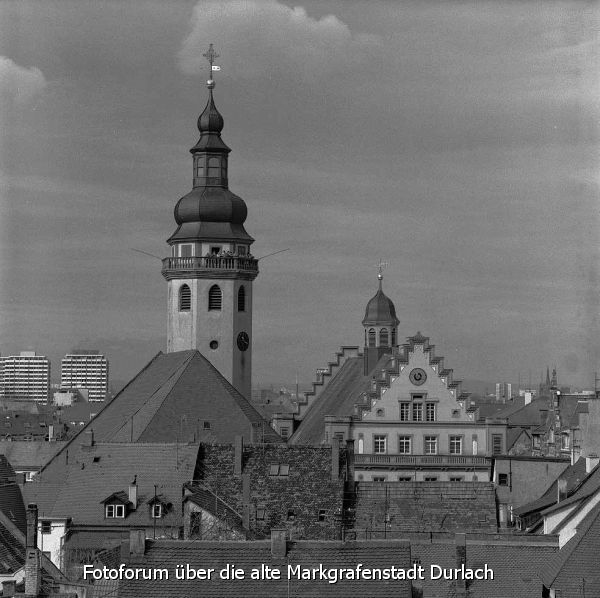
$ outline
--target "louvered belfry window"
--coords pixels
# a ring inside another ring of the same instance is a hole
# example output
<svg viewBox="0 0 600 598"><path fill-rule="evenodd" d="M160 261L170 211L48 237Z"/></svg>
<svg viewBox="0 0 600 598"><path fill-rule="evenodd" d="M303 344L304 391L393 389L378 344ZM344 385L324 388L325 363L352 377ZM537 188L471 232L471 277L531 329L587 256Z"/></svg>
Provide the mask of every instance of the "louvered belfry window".
<svg viewBox="0 0 600 598"><path fill-rule="evenodd" d="M244 285L239 288L238 295L238 311L240 312L244 312L245 310L246 296L245 289Z"/></svg>
<svg viewBox="0 0 600 598"><path fill-rule="evenodd" d="M191 307L191 289L187 284L183 284L179 290L179 311L190 311Z"/></svg>
<svg viewBox="0 0 600 598"><path fill-rule="evenodd" d="M209 289L208 306L209 311L220 311L222 308L222 291L218 285L214 285Z"/></svg>

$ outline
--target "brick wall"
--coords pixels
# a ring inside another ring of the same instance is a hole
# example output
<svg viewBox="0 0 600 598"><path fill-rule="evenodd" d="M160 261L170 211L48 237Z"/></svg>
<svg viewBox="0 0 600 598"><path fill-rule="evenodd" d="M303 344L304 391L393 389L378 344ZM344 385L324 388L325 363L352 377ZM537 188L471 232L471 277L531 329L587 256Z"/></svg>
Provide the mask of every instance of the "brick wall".
<svg viewBox="0 0 600 598"><path fill-rule="evenodd" d="M293 539L335 539L340 537L344 487L345 451L340 452L340 476L332 480L332 450L330 446L315 447L276 445L256 445L243 447L242 476L234 476L235 448L230 445L205 445L201 450L195 479L219 496L246 519L251 530L268 535L272 527L286 527ZM244 477L247 481L246 501L244 497ZM286 466L290 467L286 475Z"/></svg>
<svg viewBox="0 0 600 598"><path fill-rule="evenodd" d="M375 532L416 531L469 531L480 530L495 531L497 527L495 497L493 484L482 482L407 482L373 483L358 482L357 492L355 526L356 530L371 530Z"/></svg>

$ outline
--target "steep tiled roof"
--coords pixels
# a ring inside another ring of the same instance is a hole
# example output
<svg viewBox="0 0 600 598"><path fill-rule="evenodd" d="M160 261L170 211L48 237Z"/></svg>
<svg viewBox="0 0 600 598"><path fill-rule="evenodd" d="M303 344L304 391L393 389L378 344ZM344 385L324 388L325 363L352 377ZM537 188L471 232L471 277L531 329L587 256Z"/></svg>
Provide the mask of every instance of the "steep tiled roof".
<svg viewBox="0 0 600 598"><path fill-rule="evenodd" d="M543 513L544 515L569 505L580 501L600 491L600 466L596 466L584 480L580 485L568 492L569 496L565 499L547 508ZM579 459L585 463L585 458Z"/></svg>
<svg viewBox="0 0 600 598"><path fill-rule="evenodd" d="M187 442L213 442L232 443L237 435L249 436L252 427L263 434L265 442L283 442L252 404L236 390L200 352L191 350L165 354L160 353L127 384L107 406L72 439L62 447L53 460L64 462L65 454L81 443L82 434L92 430L96 442L140 442L144 443ZM204 422L209 422L209 427L205 428Z"/></svg>
<svg viewBox="0 0 600 598"><path fill-rule="evenodd" d="M195 444L125 443L97 443L91 448L74 446L69 449L68 459L55 459L33 482L24 484L23 490L28 502L37 503L40 516L62 518L70 517L74 524L125 526L152 524L147 500L154 495L154 485L157 484L157 492L167 497L172 506L171 510L157 522L161 526L181 526L181 501L183 484L193 479L199 446ZM137 478L137 509L124 518L104 519L104 506L100 502L113 493L126 492L135 475Z"/></svg>
<svg viewBox="0 0 600 598"><path fill-rule="evenodd" d="M535 511L540 511L549 507L556 503L558 495L557 484L556 479L544 493L541 497L518 508L513 511L515 515L522 516ZM585 459L580 458L576 463L568 467L560 474L559 479L566 480L567 495L571 495L581 484L587 478Z"/></svg>
<svg viewBox="0 0 600 598"><path fill-rule="evenodd" d="M530 598L541 596L541 582L539 578L540 568L559 550L555 540L529 542L527 538L519 541L497 537L497 539L466 541L466 566L472 568L482 567L486 564L494 572L494 579L466 581L467 598ZM445 568L457 567L456 548L452 542L442 543L411 543L411 555L413 559L419 559L427 572L432 564ZM447 580L433 580L427 575L423 583L423 595L428 598L453 598L457 595L454 586L455 582Z"/></svg>
<svg viewBox="0 0 600 598"><path fill-rule="evenodd" d="M44 465L64 446L65 442L31 441L26 442L20 441L0 441L0 453L6 456L13 465L16 470L27 469L39 469Z"/></svg>
<svg viewBox="0 0 600 598"><path fill-rule="evenodd" d="M285 558L275 559L271 556L271 541L239 542L169 542L164 541L148 542L144 563L144 567L166 568L172 573L178 564L189 563L192 568L214 568L217 573L211 581L178 580L171 574L168 580L154 581L133 580L120 582L120 588L115 598L187 598L191 596L201 596L205 598L274 597L287 596L319 598L357 596L400 598L411 598L410 583L406 581L341 580L336 583L330 583L326 580L307 580L287 579L287 566L318 567L321 563L326 568L350 568L362 564L362 568L388 568L392 566L406 568L410 566L410 547L407 541L392 540L383 542L348 542L308 541L288 542L288 551ZM259 569L264 564L281 570L281 580L253 580L249 577L253 568ZM226 581L218 579L218 572L229 564L233 564L247 573L244 580Z"/></svg>
<svg viewBox="0 0 600 598"><path fill-rule="evenodd" d="M370 388L371 380L371 375L364 376L364 362L362 357L353 357L346 360L338 372L328 384L311 408L290 440L290 444L318 445L324 442L325 424L325 415L349 416L354 414L354 405L358 400L361 393L366 391Z"/></svg>
<svg viewBox="0 0 600 598"><path fill-rule="evenodd" d="M501 418L507 418L510 426L518 426L527 427L540 425L541 421L540 411L547 410L548 408L548 401L544 399L535 399L532 402L517 409L510 409L514 406L510 406L500 412L496 413L496 417Z"/></svg>
<svg viewBox="0 0 600 598"><path fill-rule="evenodd" d="M358 416L354 405L362 403L361 396L370 390L375 372L385 368L391 358L391 354L383 354L369 375L364 375L364 361L363 356L348 358L326 387L308 412L289 442L291 444L316 445L324 442L325 428L325 416Z"/></svg>
<svg viewBox="0 0 600 598"><path fill-rule="evenodd" d="M561 595L568 596L583 596L594 598L600 595L600 568L598 564L598 550L600 546L600 505L598 505L584 518L578 527L575 536L541 569L541 577L544 584L547 588L561 591Z"/></svg>

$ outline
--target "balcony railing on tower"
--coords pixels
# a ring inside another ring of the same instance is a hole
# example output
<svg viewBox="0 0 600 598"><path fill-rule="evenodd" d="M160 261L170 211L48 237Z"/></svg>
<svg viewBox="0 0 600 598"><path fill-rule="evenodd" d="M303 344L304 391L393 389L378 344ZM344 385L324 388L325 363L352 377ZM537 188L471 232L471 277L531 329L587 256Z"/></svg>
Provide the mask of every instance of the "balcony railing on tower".
<svg viewBox="0 0 600 598"><path fill-rule="evenodd" d="M255 257L241 256L211 256L201 257L168 257L162 260L162 273L166 276L176 273L186 273L218 270L222 272L244 272L250 275L255 276L258 272L258 261Z"/></svg>

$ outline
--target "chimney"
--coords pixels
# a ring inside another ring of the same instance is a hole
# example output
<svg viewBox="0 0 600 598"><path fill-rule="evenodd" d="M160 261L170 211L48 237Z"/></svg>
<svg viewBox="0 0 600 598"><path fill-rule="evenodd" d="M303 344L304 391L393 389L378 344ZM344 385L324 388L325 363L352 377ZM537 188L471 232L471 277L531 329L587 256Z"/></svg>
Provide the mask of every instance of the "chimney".
<svg viewBox="0 0 600 598"><path fill-rule="evenodd" d="M2 581L2 598L13 598L16 594L16 581L14 580Z"/></svg>
<svg viewBox="0 0 600 598"><path fill-rule="evenodd" d="M135 475L133 480L129 486L128 492L128 496L129 500L132 504L132 510L136 510L137 506L137 475Z"/></svg>
<svg viewBox="0 0 600 598"><path fill-rule="evenodd" d="M140 560L143 558L145 551L145 529L131 529L129 536L129 556L131 560Z"/></svg>
<svg viewBox="0 0 600 598"><path fill-rule="evenodd" d="M600 459L597 454L593 453L591 453L585 457L586 461L586 473L590 473L600 462Z"/></svg>
<svg viewBox="0 0 600 598"><path fill-rule="evenodd" d="M90 448L94 446L94 434L93 429L88 430L84 431L82 438L83 438L81 446Z"/></svg>
<svg viewBox="0 0 600 598"><path fill-rule="evenodd" d="M29 504L27 508L26 515L27 532L26 537L25 576L25 595L34 597L38 596L41 586L41 571L40 554L37 548L38 509L36 504Z"/></svg>
<svg viewBox="0 0 600 598"><path fill-rule="evenodd" d="M48 427L48 441L54 441L55 439L55 428L54 424L49 424Z"/></svg>
<svg viewBox="0 0 600 598"><path fill-rule="evenodd" d="M562 478L559 478L557 484L557 502L561 502L561 501L566 499L567 495L567 483L566 479Z"/></svg>
<svg viewBox="0 0 600 598"><path fill-rule="evenodd" d="M243 440L243 436L236 434L234 444L234 476L238 477L242 475L243 455L243 447L244 449Z"/></svg>
<svg viewBox="0 0 600 598"><path fill-rule="evenodd" d="M338 481L339 477L340 444L338 438L334 437L331 444L331 475L332 481Z"/></svg>
<svg viewBox="0 0 600 598"><path fill-rule="evenodd" d="M464 563L465 567L467 562L466 547L466 533L455 533L456 559L456 564L459 569ZM466 587L465 580L459 577L456 582L456 597L466 597Z"/></svg>
<svg viewBox="0 0 600 598"><path fill-rule="evenodd" d="M272 558L277 559L282 559L286 557L287 551L287 542L286 538L287 530L284 528L271 528L271 554Z"/></svg>

